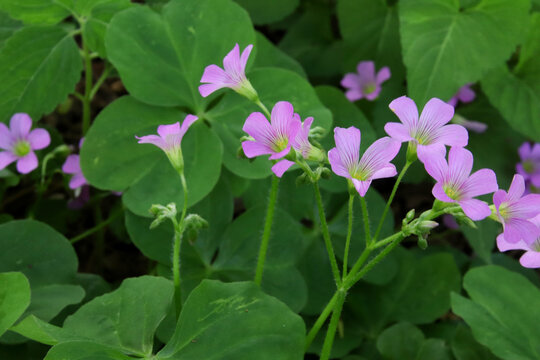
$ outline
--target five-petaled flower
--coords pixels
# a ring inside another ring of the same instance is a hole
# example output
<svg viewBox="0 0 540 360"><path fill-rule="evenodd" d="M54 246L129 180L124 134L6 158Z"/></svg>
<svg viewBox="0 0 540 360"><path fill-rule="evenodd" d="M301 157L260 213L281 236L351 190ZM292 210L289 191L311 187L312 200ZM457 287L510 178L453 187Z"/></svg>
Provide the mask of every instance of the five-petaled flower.
<svg viewBox="0 0 540 360"><path fill-rule="evenodd" d="M31 131L32 121L28 114L22 113L16 113L11 117L9 129L5 124L0 123L0 149L5 150L0 153L0 170L3 169L13 162L17 161L16 167L18 172L24 174L28 173L37 168L38 164L38 160L34 150L38 150L46 148L50 143L50 137L48 132L44 129L35 129Z"/></svg>
<svg viewBox="0 0 540 360"><path fill-rule="evenodd" d="M540 143L536 143L531 146L531 143L525 142L519 147L518 151L521 161L521 162L516 165L516 169L518 174L522 175L525 181L530 181L534 187L540 188Z"/></svg>
<svg viewBox="0 0 540 360"><path fill-rule="evenodd" d="M502 252L510 250L525 250L526 252L521 256L520 261L521 265L528 268L540 268L540 237L537 237L536 239L529 243L526 242L522 239L517 242L512 242L508 241L503 233L497 237L497 243L498 249ZM531 223L535 225L537 229L537 233L540 233L540 215L539 215L529 220Z"/></svg>
<svg viewBox="0 0 540 360"><path fill-rule="evenodd" d="M389 67L384 67L379 70L379 72L375 73L375 65L373 61L362 61L357 66L357 73L347 73L341 81L342 86L347 89L346 94L347 99L352 102L365 98L368 100L372 101L377 98L381 90L381 84L390 78L391 75Z"/></svg>
<svg viewBox="0 0 540 360"><path fill-rule="evenodd" d="M202 97L206 97L218 90L225 87L230 88L242 95L253 101L258 99L257 93L245 76L245 68L253 45L248 45L240 55L239 45L237 43L232 50L226 55L223 61L223 69L214 64L207 66L205 69L200 82L205 84L199 86L199 91Z"/></svg>
<svg viewBox="0 0 540 360"><path fill-rule="evenodd" d="M359 155L361 139L361 134L360 130L354 127L344 128L336 127L334 130L334 136L336 147L331 149L328 153L328 157L333 173L351 180L355 188L360 196L364 197L372 181L381 178L393 177L397 174L396 167L389 162L398 154L401 145L400 142L394 140L389 137L385 137L377 140L366 150L361 159Z"/></svg>
<svg viewBox="0 0 540 360"><path fill-rule="evenodd" d="M303 158L308 160L319 161L319 162L324 160L324 153L317 147L312 145L309 140L309 135L311 126L313 122L313 117L307 117L302 124L296 135L292 140L292 146L295 150L299 152ZM301 122L299 115L295 113L294 116L297 121Z"/></svg>
<svg viewBox="0 0 540 360"><path fill-rule="evenodd" d="M461 147L452 147L448 153L448 163L442 154L438 154L428 155L424 164L426 170L437 182L433 188L432 192L435 198L441 201L451 203L458 203L469 218L476 221L484 219L492 213L488 205L483 201L474 198L474 197L490 193L497 191L498 187L495 173L490 169L481 169L471 174L473 163L473 156L471 152Z"/></svg>
<svg viewBox="0 0 540 360"><path fill-rule="evenodd" d="M425 162L426 157L431 154L438 154L445 157L446 151L445 145L462 147L467 145L468 141L468 134L466 129L462 126L454 124L446 125L454 116L454 107L437 98L433 98L427 102L420 117L419 117L416 105L413 100L405 96L402 96L392 101L389 106L392 111L396 114L402 123L396 123L390 122L386 124L384 128L387 134L393 138L401 142L412 142L417 148L417 154L420 161Z"/></svg>
<svg viewBox="0 0 540 360"><path fill-rule="evenodd" d="M189 114L185 118L181 125L179 122L169 125L160 125L157 129L158 135L134 136L139 140L138 143L141 144L149 143L159 147L165 152L170 161L173 166L179 173L183 173L184 165L181 146L181 142L183 137L189 128L199 117Z"/></svg>
<svg viewBox="0 0 540 360"><path fill-rule="evenodd" d="M529 244L536 240L540 234L537 227L529 220L540 213L540 194L530 194L522 197L525 190L525 183L524 179L521 175L516 174L513 179L508 192L499 189L493 196L493 202L497 211L497 215L500 221L503 225L503 230L504 239L508 242L515 243L522 239Z"/></svg>
<svg viewBox="0 0 540 360"><path fill-rule="evenodd" d="M269 122L263 114L259 112L254 112L249 115L242 129L255 140L242 141L242 146L244 153L248 158L269 154L271 160L282 159L273 166L272 170L276 176L281 177L286 170L292 166L294 162L282 158L288 155L292 147L292 143L301 127L300 117L295 113L291 103L284 101L279 101L273 108L271 114L271 121Z"/></svg>

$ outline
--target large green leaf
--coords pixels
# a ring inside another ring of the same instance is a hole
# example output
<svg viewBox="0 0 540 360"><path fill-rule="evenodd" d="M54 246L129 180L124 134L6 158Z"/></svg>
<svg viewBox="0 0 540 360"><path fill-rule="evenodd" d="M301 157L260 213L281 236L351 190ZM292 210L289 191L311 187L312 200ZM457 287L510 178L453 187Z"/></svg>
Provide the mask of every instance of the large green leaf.
<svg viewBox="0 0 540 360"><path fill-rule="evenodd" d="M7 13L0 12L0 49L4 45L5 41L11 37L15 31L22 27L22 23L9 17Z"/></svg>
<svg viewBox="0 0 540 360"><path fill-rule="evenodd" d="M437 97L447 101L463 84L480 80L488 70L504 63L522 40L522 35L528 23L529 0L482 0L467 8L460 7L459 0L404 0L399 3L399 12L404 62L407 68L409 96L422 106L430 97Z"/></svg>
<svg viewBox="0 0 540 360"><path fill-rule="evenodd" d="M500 224L490 219L487 219L480 222L476 222L476 229L470 227L466 225L462 226L462 230L470 245L482 260L489 264L491 263L491 255L497 235L502 231Z"/></svg>
<svg viewBox="0 0 540 360"><path fill-rule="evenodd" d="M457 329L451 344L452 352L457 360L494 360L498 359L487 348L475 341L470 330L461 324Z"/></svg>
<svg viewBox="0 0 540 360"><path fill-rule="evenodd" d="M68 359L73 360L132 360L133 358L123 354L121 351L113 347L89 341L70 341L54 346L48 353L44 360L64 360Z"/></svg>
<svg viewBox="0 0 540 360"><path fill-rule="evenodd" d="M340 31L344 39L345 52L344 57L344 69L356 71L356 64L362 60L371 60L375 62L377 69L388 65L393 77L404 78L404 66L401 59L401 48L399 36L399 23L397 11L397 6L388 7L384 0L339 0L337 6L339 25Z"/></svg>
<svg viewBox="0 0 540 360"><path fill-rule="evenodd" d="M141 216L149 216L148 210L152 204L167 204L175 201L180 210L183 203L183 194L179 176L169 162L163 151L155 146L147 144L138 144L135 135L141 136L155 133L158 125L184 121L185 114L177 109L148 106L128 96L117 100L104 109L96 119L88 133L81 154L81 166L86 177L91 184L99 188L124 192L123 201L132 212ZM190 205L197 203L210 192L218 180L221 169L222 145L214 131L199 120L192 126L184 137L182 143Z"/></svg>
<svg viewBox="0 0 540 360"><path fill-rule="evenodd" d="M24 220L20 221L13 221L0 225L0 248L4 249L0 254L0 272L11 271L20 271L28 278L32 291L32 300L26 312L28 314L34 314L45 321L52 320L65 306L80 302L84 296L84 290L79 285L74 285L78 262L75 252L67 239L45 224L31 220Z"/></svg>
<svg viewBox="0 0 540 360"><path fill-rule="evenodd" d="M117 14L111 21L106 38L106 46L109 59L117 68L126 87L131 94L138 99L149 104L167 106L190 105L195 113L202 109L200 105L203 98L199 95L198 86L205 67L211 64L222 66L223 57L238 43L243 48L249 44L254 44L255 34L248 15L240 6L229 0L171 0L163 9L161 15L146 7L134 7Z"/></svg>
<svg viewBox="0 0 540 360"><path fill-rule="evenodd" d="M116 347L123 350L124 352L147 356L152 354L154 334L158 325L165 316L173 298L174 288L171 281L158 277L143 276L143 277L126 279L119 288L115 291L99 297L82 306L77 312L66 319L63 329L72 336L78 336L83 339L88 339L102 344Z"/></svg>
<svg viewBox="0 0 540 360"><path fill-rule="evenodd" d="M9 13L12 18L20 20L28 24L54 24L59 22L70 14L69 9L64 6L61 1L49 0L26 0L22 1L18 0L0 0L0 9Z"/></svg>
<svg viewBox="0 0 540 360"><path fill-rule="evenodd" d="M301 65L294 59L277 47L261 33L257 31L256 35L257 51L257 55L253 64L254 67L278 67L290 70L296 72L304 78L308 78Z"/></svg>
<svg viewBox="0 0 540 360"><path fill-rule="evenodd" d="M21 272L6 272L4 273L0 273L0 335L2 335L24 312L30 303L30 286L26 277Z"/></svg>
<svg viewBox="0 0 540 360"><path fill-rule="evenodd" d="M263 178L270 174L272 165L267 156L262 156L252 160L238 157L238 151L241 146L240 138L245 135L242 128L249 114L255 111L262 111L258 107L243 97L230 91L224 97L206 116L218 133L224 144L224 165L233 173L242 177L254 179ZM332 123L332 116L329 110L322 105L311 85L303 78L292 71L276 68L259 68L249 73L248 77L257 91L263 103L271 110L274 104L281 100L291 102L294 107L295 112L299 114L303 121L308 116L315 117L312 127L319 126L329 130Z"/></svg>
<svg viewBox="0 0 540 360"><path fill-rule="evenodd" d="M82 63L77 45L71 35L59 26L34 26L21 29L8 39L0 52L0 81L2 85L0 92L0 121L7 121L15 112L25 112L30 114L35 120L42 115L50 112L72 92L80 78Z"/></svg>
<svg viewBox="0 0 540 360"><path fill-rule="evenodd" d="M496 355L504 359L520 360L540 359L540 339L536 335L540 330L540 290L520 275L497 266L485 266L472 269L464 277L464 287L471 299L467 299L457 294L452 294L452 308L454 312L465 320L471 327L475 338L482 344L486 346Z"/></svg>
<svg viewBox="0 0 540 360"><path fill-rule="evenodd" d="M249 0L234 0L244 7L248 11L253 22L258 25L271 23L282 19L293 12L299 4L299 0L275 0L271 1Z"/></svg>
<svg viewBox="0 0 540 360"><path fill-rule="evenodd" d="M245 360L251 359L266 360L296 360L302 358L305 338L305 327L301 318L293 313L282 303L276 299L263 293L254 283L233 283L225 284L218 281L205 280L190 295L183 307L175 333L170 341L157 355L157 359L208 359L213 358Z"/></svg>

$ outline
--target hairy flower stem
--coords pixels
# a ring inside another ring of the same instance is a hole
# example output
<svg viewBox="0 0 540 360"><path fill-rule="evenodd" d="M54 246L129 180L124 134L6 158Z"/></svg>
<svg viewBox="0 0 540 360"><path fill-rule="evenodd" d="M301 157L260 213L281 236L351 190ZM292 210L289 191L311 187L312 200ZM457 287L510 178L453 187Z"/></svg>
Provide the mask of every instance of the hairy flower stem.
<svg viewBox="0 0 540 360"><path fill-rule="evenodd" d="M172 219L174 227L174 237L173 250L172 267L173 279L175 290L176 315L178 318L182 306L181 291L180 268L180 256L181 244L184 228L184 220L186 215L188 202L188 190L186 181L183 172L179 172L184 195L184 202L180 220Z"/></svg>
<svg viewBox="0 0 540 360"><path fill-rule="evenodd" d="M340 273L336 258L331 241L323 205L319 187L317 182L314 182L313 184L321 224L323 235L331 266L337 288L341 287L341 280Z"/></svg>
<svg viewBox="0 0 540 360"><path fill-rule="evenodd" d="M391 205L394 197L397 191L399 185L407 170L414 161L407 160L405 164L397 178L393 188L382 215L380 219L373 238L373 242L376 242L380 233L384 221Z"/></svg>
<svg viewBox="0 0 540 360"><path fill-rule="evenodd" d="M90 126L91 114L91 103L92 81L92 63L86 39L83 32L82 39L83 56L85 64L85 90L84 95L82 100L83 106L83 115L82 132L83 136L86 134Z"/></svg>
<svg viewBox="0 0 540 360"><path fill-rule="evenodd" d="M351 238L352 234L353 216L354 194L350 194L349 196L348 209L348 227L345 247L343 263L343 281L347 275L348 267L348 262L350 243Z"/></svg>
<svg viewBox="0 0 540 360"><path fill-rule="evenodd" d="M338 325L341 313L345 299L346 295L346 291L340 289L337 293L337 299L333 309L332 316L326 335L322 350L320 360L327 360L329 359L332 348L336 330Z"/></svg>
<svg viewBox="0 0 540 360"><path fill-rule="evenodd" d="M272 181L269 200L267 210L264 228L258 257L255 278L254 280L257 285L261 285L264 267L265 260L269 242L274 213L278 190L279 180L278 176L272 176Z"/></svg>
<svg viewBox="0 0 540 360"><path fill-rule="evenodd" d="M334 308L336 302L338 297L338 292L336 292L330 300L311 328L306 337L305 344L305 351L307 351L317 334L320 329Z"/></svg>
<svg viewBox="0 0 540 360"><path fill-rule="evenodd" d="M366 247L370 247L372 243L372 240L370 231L369 216L366 202L364 197L360 197L362 207L362 211L364 224L365 235Z"/></svg>

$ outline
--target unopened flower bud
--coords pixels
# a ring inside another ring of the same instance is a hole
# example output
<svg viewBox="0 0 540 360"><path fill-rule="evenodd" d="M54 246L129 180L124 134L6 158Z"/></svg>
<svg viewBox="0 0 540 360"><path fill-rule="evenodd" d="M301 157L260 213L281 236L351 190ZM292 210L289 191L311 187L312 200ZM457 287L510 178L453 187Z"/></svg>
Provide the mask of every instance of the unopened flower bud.
<svg viewBox="0 0 540 360"><path fill-rule="evenodd" d="M327 130L321 127L317 126L315 127L310 129L309 134L309 138L310 140L314 140L316 141L321 139L326 135L327 131Z"/></svg>
<svg viewBox="0 0 540 360"><path fill-rule="evenodd" d="M428 245L427 241L427 237L419 234L417 243L420 249L424 250L426 249Z"/></svg>
<svg viewBox="0 0 540 360"><path fill-rule="evenodd" d="M150 229L153 229L158 226L167 219L176 219L177 211L175 203L171 203L166 206L155 204L152 205L149 211L156 218L150 225Z"/></svg>
<svg viewBox="0 0 540 360"><path fill-rule="evenodd" d="M186 234L187 239L192 243L197 239L198 234L201 229L208 228L209 225L207 221L198 214L188 214L184 220L184 226Z"/></svg>
<svg viewBox="0 0 540 360"><path fill-rule="evenodd" d="M321 176L321 178L326 179L330 179L332 174L331 170L325 167L322 167L320 172Z"/></svg>
<svg viewBox="0 0 540 360"><path fill-rule="evenodd" d="M299 186L305 185L310 183L311 182L307 174L306 173L302 173L301 175L297 177L296 181L296 185Z"/></svg>
<svg viewBox="0 0 540 360"><path fill-rule="evenodd" d="M415 209L411 209L406 215L405 220L408 222L412 221L414 219L415 215Z"/></svg>
<svg viewBox="0 0 540 360"><path fill-rule="evenodd" d="M418 224L417 229L422 233L426 233L430 231L439 225L437 222L429 220L424 220Z"/></svg>

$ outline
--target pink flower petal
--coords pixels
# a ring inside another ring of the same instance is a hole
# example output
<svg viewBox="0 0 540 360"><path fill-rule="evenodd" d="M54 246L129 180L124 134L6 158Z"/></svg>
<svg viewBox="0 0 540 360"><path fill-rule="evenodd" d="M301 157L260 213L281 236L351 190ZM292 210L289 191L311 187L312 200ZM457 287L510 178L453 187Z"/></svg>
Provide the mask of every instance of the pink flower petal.
<svg viewBox="0 0 540 360"><path fill-rule="evenodd" d="M388 164L388 165L375 172L371 177L372 180L383 178L393 177L393 176L397 175L397 171L395 166L392 164Z"/></svg>
<svg viewBox="0 0 540 360"><path fill-rule="evenodd" d="M10 126L12 137L19 140L21 139L25 139L29 132L32 126L32 121L28 114L24 113L16 113L11 117L10 122Z"/></svg>
<svg viewBox="0 0 540 360"><path fill-rule="evenodd" d="M471 219L475 221L481 220L487 217L492 213L487 203L483 201L476 199L467 199L459 201L458 202L466 215Z"/></svg>
<svg viewBox="0 0 540 360"><path fill-rule="evenodd" d="M332 148L328 153L328 159L330 163L333 172L339 176L341 176L347 178L351 178L350 174L349 174L348 170L343 163L340 157L339 152L336 148Z"/></svg>
<svg viewBox="0 0 540 360"><path fill-rule="evenodd" d="M507 196L508 196L507 201L514 202L519 200L522 196L525 190L525 182L523 176L519 175L520 174L515 174L512 180Z"/></svg>
<svg viewBox="0 0 540 360"><path fill-rule="evenodd" d="M365 98L370 101L371 101L375 100L378 96L381 90L381 86L379 85L375 85L375 89L371 92L367 94L365 94Z"/></svg>
<svg viewBox="0 0 540 360"><path fill-rule="evenodd" d="M281 101L276 103L272 110L271 115L271 125L276 131L278 136L284 136L289 137L289 126L294 117L294 110L293 105L289 102L285 101Z"/></svg>
<svg viewBox="0 0 540 360"><path fill-rule="evenodd" d="M422 129L437 129L441 127L447 123L453 118L454 114L454 107L441 100L437 98L433 98L428 101L423 110L418 123L418 127Z"/></svg>
<svg viewBox="0 0 540 360"><path fill-rule="evenodd" d="M361 61L357 66L357 70L360 81L361 84L372 83L374 83L376 78L375 70L375 66L373 61Z"/></svg>
<svg viewBox="0 0 540 360"><path fill-rule="evenodd" d="M347 88L359 89L360 81L358 75L351 73L347 73L343 78L340 83L342 87Z"/></svg>
<svg viewBox="0 0 540 360"><path fill-rule="evenodd" d="M511 208L512 213L514 217L525 219L529 219L534 217L540 213L540 194L528 194L516 202L512 203Z"/></svg>
<svg viewBox="0 0 540 360"><path fill-rule="evenodd" d="M401 143L389 137L384 137L377 140L366 149L359 163L361 168L369 171L372 176L376 172L384 167L386 167L391 160L393 160L399 151Z"/></svg>
<svg viewBox="0 0 540 360"><path fill-rule="evenodd" d="M285 149L277 153L273 152L273 153L269 158L269 160L274 160L282 158L288 155L292 147L290 143L289 142Z"/></svg>
<svg viewBox="0 0 540 360"><path fill-rule="evenodd" d="M540 234L539 228L529 221L522 219L512 218L505 222L504 231L503 233L506 240L514 243L522 240L529 244L533 242L537 239Z"/></svg>
<svg viewBox="0 0 540 360"><path fill-rule="evenodd" d="M62 171L67 174L72 174L81 173L80 160L80 156L78 155L72 154L67 157L62 167Z"/></svg>
<svg viewBox="0 0 540 360"><path fill-rule="evenodd" d="M17 157L9 151L2 151L4 152L0 152L0 170L4 169L5 168L17 159Z"/></svg>
<svg viewBox="0 0 540 360"><path fill-rule="evenodd" d="M251 44L244 49L241 55L240 62L240 68L243 74L244 72L245 74L245 70L249 56L253 48L253 45Z"/></svg>
<svg viewBox="0 0 540 360"><path fill-rule="evenodd" d="M389 68L387 67L382 67L377 74L376 79L377 84L381 84L387 80L391 77L391 73Z"/></svg>
<svg viewBox="0 0 540 360"><path fill-rule="evenodd" d="M423 163L427 162L428 157L435 156L439 156L444 158L446 155L446 147L441 143L433 143L435 144L426 145L422 145L418 144L417 147L417 155L419 160Z"/></svg>
<svg viewBox="0 0 540 360"><path fill-rule="evenodd" d="M242 142L242 148L243 150L245 155L249 158L251 158L267 154L272 154L273 152L271 148L264 144L260 142L254 141L246 141Z"/></svg>
<svg viewBox="0 0 540 360"><path fill-rule="evenodd" d="M418 123L418 111L416 105L413 100L405 96L403 96L394 100L389 104L389 108L395 113L408 130L415 129Z"/></svg>
<svg viewBox="0 0 540 360"><path fill-rule="evenodd" d="M284 159L276 163L272 168L273 173L278 177L281 178L285 171L287 171L293 164L294 166L294 162Z"/></svg>
<svg viewBox="0 0 540 360"><path fill-rule="evenodd" d="M455 124L452 124L443 126L437 130L435 135L436 141L450 146L465 147L468 143L468 133L465 127Z"/></svg>
<svg viewBox="0 0 540 360"><path fill-rule="evenodd" d="M364 96L361 90L354 88L356 89L351 89L347 91L346 91L345 95L347 99L351 102L353 102L362 99Z"/></svg>
<svg viewBox="0 0 540 360"><path fill-rule="evenodd" d="M32 171L38 167L38 160L34 152L32 151L23 157L18 159L17 162L17 170L19 173L26 174Z"/></svg>
<svg viewBox="0 0 540 360"><path fill-rule="evenodd" d="M9 129L5 124L0 122L0 149L9 150L13 149L12 148L12 141L13 141L11 133Z"/></svg>
<svg viewBox="0 0 540 360"><path fill-rule="evenodd" d="M336 147L338 151L341 161L345 167L349 170L357 165L359 161L359 154L361 138L361 131L354 127L345 128L335 127L334 130L334 136Z"/></svg>
<svg viewBox="0 0 540 360"><path fill-rule="evenodd" d="M198 118L197 116L190 114L188 114L184 119L181 125L180 130L180 140L182 139L185 134L191 126Z"/></svg>
<svg viewBox="0 0 540 360"><path fill-rule="evenodd" d="M230 74L237 74L242 72L242 68L240 60L240 55L239 44L235 44L235 45L231 51L224 57L223 63L225 71L226 72Z"/></svg>
<svg viewBox="0 0 540 360"><path fill-rule="evenodd" d="M200 93L202 97L206 97L213 93L214 92L226 86L222 84L204 84L199 86L199 93Z"/></svg>
<svg viewBox="0 0 540 360"><path fill-rule="evenodd" d="M464 182L469 176L471 172L473 165L473 156L471 152L463 148L459 147L452 147L449 152L448 160L449 174L449 178L448 180L456 184L460 184Z"/></svg>
<svg viewBox="0 0 540 360"><path fill-rule="evenodd" d="M361 181L356 179L352 179L353 184L355 187L355 188L361 197L364 197L368 190L372 181L371 180L365 181Z"/></svg>
<svg viewBox="0 0 540 360"><path fill-rule="evenodd" d="M470 88L471 84L466 84L460 88L458 92L459 100L464 103L468 103L473 101L475 99L476 95L474 91Z"/></svg>
<svg viewBox="0 0 540 360"><path fill-rule="evenodd" d="M159 147L160 148L164 151L167 151L168 148L166 143L164 139L157 135L147 135L141 137L135 136L138 141L139 144L152 144Z"/></svg>
<svg viewBox="0 0 540 360"><path fill-rule="evenodd" d="M533 251L529 251L522 255L520 259L520 263L523 267L530 268L539 268L540 266L540 252Z"/></svg>
<svg viewBox="0 0 540 360"><path fill-rule="evenodd" d="M445 183L447 177L448 171L448 165L446 161L443 156L437 155L430 155L425 158L424 165L426 170L428 174L432 177L438 182Z"/></svg>
<svg viewBox="0 0 540 360"><path fill-rule="evenodd" d="M34 150L38 150L43 149L50 145L50 140L51 142L50 136L47 130L39 128L32 130L28 135L27 139L30 143L31 149Z"/></svg>
<svg viewBox="0 0 540 360"><path fill-rule="evenodd" d="M497 236L497 246L499 250L499 251L504 252L510 250L526 250L526 251L530 250L529 246L523 241L521 240L515 243L508 242L504 237L504 233L503 235L502 233Z"/></svg>
<svg viewBox="0 0 540 360"><path fill-rule="evenodd" d="M443 188L442 183L438 182L433 186L432 193L435 198L441 201L450 203L454 203L456 201L447 196Z"/></svg>
<svg viewBox="0 0 540 360"><path fill-rule="evenodd" d="M162 125L158 125L157 132L162 139L167 139L168 136L175 136L179 134L180 130L180 124L181 123L177 122L173 124Z"/></svg>
<svg viewBox="0 0 540 360"><path fill-rule="evenodd" d="M499 209L501 203L505 202L507 198L507 193L503 190L499 190L495 192L493 196L493 202L496 208Z"/></svg>
<svg viewBox="0 0 540 360"><path fill-rule="evenodd" d="M496 175L493 170L489 169L480 169L471 175L465 182L463 186L463 195L466 197L474 197L494 192L498 190L498 186L497 182Z"/></svg>
<svg viewBox="0 0 540 360"><path fill-rule="evenodd" d="M400 123L399 123L390 122L385 124L384 129L387 134L391 137L398 141L404 142L408 141L413 140L406 126Z"/></svg>
<svg viewBox="0 0 540 360"><path fill-rule="evenodd" d="M525 142L519 147L518 152L521 159L521 160L525 160L528 159L532 151L532 149L530 143L526 142Z"/></svg>
<svg viewBox="0 0 540 360"><path fill-rule="evenodd" d="M69 183L69 187L72 189L76 189L86 184L87 182L83 174L81 173L76 173L71 179Z"/></svg>
<svg viewBox="0 0 540 360"><path fill-rule="evenodd" d="M266 118L262 113L258 112L252 112L248 117L245 122L243 127L243 131L250 135L257 141L269 146L271 145L273 141L275 136L272 127Z"/></svg>

